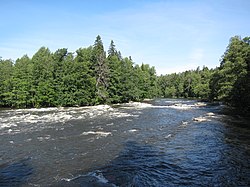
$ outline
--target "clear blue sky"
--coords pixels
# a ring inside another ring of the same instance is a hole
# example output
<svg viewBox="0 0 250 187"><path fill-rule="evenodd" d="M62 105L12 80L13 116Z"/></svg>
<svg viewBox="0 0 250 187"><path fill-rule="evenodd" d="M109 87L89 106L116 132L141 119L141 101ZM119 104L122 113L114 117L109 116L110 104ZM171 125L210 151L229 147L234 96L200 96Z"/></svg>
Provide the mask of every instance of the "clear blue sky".
<svg viewBox="0 0 250 187"><path fill-rule="evenodd" d="M67 48L72 52L81 47L87 47L93 44L98 33L102 38L107 51L111 39L113 39L118 50L120 50L123 56L131 56L135 63L139 64L143 63L147 63L156 68L158 74L163 74L183 71L189 69L196 69L196 67L205 65L211 68L218 66L221 55L223 54L229 41L230 37L237 35L244 37L250 35L250 0L87 0L15 0L0 0L1 13L0 20L0 56L4 59L15 59L27 54L31 57L42 46L48 47L53 52L60 48Z"/></svg>

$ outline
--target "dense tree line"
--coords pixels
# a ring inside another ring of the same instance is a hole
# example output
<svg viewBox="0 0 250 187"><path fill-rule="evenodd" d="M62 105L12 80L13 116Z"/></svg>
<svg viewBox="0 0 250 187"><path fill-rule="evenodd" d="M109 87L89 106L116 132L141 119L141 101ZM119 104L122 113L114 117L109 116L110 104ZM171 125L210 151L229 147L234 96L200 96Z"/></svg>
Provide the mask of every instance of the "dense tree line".
<svg viewBox="0 0 250 187"><path fill-rule="evenodd" d="M21 107L78 106L93 105L107 103L115 103L133 101L139 101L145 98L163 97L172 98L197 98L212 101L222 101L230 105L241 109L246 112L250 112L250 37L246 37L242 39L238 36L232 37L227 48L221 59L220 66L214 69L209 69L205 67L178 73L163 75L157 77L155 69L147 64L138 65L134 63L130 57L123 58L120 52L116 48L112 40L106 53L100 36L97 36L93 45L86 48L80 48L74 53L69 52L66 48L59 49L53 53L47 47L42 47L30 58L26 55L18 59L14 62L11 60L4 60L0 58L0 106L5 107Z"/></svg>
<svg viewBox="0 0 250 187"><path fill-rule="evenodd" d="M123 58L120 53L116 48L112 40L107 53L104 49L101 37L97 36L93 46L78 49L75 53L68 52L66 48L59 49L53 53L47 47L42 47L30 58L26 55L14 61L0 59L0 106L5 107L14 107L18 108L33 107L68 106L80 106L93 105L107 103L113 103L133 101L139 101L148 98L156 97L158 95L156 70L145 63L140 66L135 64L130 57Z"/></svg>
<svg viewBox="0 0 250 187"><path fill-rule="evenodd" d="M174 73L173 74L163 75L158 78L158 83L161 96L165 97L184 98L198 98L211 101L222 101L229 105L233 106L239 109L243 112L250 112L250 37L246 37L242 39L238 36L236 36L231 38L226 50L221 59L220 66L214 69L208 69L206 66L201 69L199 67L195 70L186 71L178 74Z"/></svg>
<svg viewBox="0 0 250 187"><path fill-rule="evenodd" d="M201 70L199 67L195 70L191 70L176 74L176 73L165 75L161 75L158 79L158 83L160 90L160 92L163 97L174 98L197 98L204 99L208 100L210 91L209 84L210 79L212 74L212 70L210 70L206 67L204 66Z"/></svg>

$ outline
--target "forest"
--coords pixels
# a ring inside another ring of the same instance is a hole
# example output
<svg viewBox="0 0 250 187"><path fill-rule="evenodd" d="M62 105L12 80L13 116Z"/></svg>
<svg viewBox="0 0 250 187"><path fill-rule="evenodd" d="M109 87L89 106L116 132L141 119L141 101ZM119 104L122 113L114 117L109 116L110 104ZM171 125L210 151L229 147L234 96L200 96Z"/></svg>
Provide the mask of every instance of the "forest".
<svg viewBox="0 0 250 187"><path fill-rule="evenodd" d="M97 36L93 46L85 48L80 48L74 53L70 52L65 48L59 49L53 53L47 47L42 47L30 58L26 55L18 59L14 62L11 60L0 60L0 106L5 107L25 108L30 107L72 106L81 106L94 105L108 103L115 103L132 101L139 101L145 98L152 98L158 95L156 70L145 63L140 66L135 64L130 57L122 58L121 53L116 50L114 42L111 41L110 46L107 52L105 51L101 37Z"/></svg>
<svg viewBox="0 0 250 187"><path fill-rule="evenodd" d="M122 57L121 52L117 50L112 39L108 51L105 51L101 37L98 35L93 45L86 48L79 48L74 52L70 52L65 48L59 49L53 53L47 47L41 47L31 58L26 55L14 61L10 59L0 59L0 107L22 108L39 107L66 106L84 106L102 104L108 104L142 100L148 98L164 97L169 98L188 98L199 99L209 101L221 101L233 107L239 108L243 112L250 112L250 37L241 38L240 36L235 36L231 38L227 47L221 58L219 66L213 69L205 67L195 69L180 73L176 73L157 76L155 68L147 64L143 64L139 65L133 62L132 57Z"/></svg>
<svg viewBox="0 0 250 187"><path fill-rule="evenodd" d="M233 36L230 40L228 45L224 53L221 58L219 66L213 69L209 69L204 66L201 70L199 66L196 70L191 70L176 74L176 73L165 75L158 77L158 84L160 91L160 95L165 97L184 98L192 98L204 100L212 102L213 101L221 101L228 105L240 110L243 113L250 113L250 37L246 37L242 39L240 36Z"/></svg>

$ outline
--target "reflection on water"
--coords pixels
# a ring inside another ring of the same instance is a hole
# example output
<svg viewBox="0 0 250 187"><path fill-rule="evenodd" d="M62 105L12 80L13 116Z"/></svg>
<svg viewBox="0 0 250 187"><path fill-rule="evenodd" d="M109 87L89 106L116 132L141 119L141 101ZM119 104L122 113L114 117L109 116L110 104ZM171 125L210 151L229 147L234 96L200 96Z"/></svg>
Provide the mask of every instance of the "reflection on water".
<svg viewBox="0 0 250 187"><path fill-rule="evenodd" d="M143 103L130 103L111 106L104 105L92 107L34 109L16 110L0 110L0 138L1 142L0 153L0 186L83 186L222 186L248 186L250 182L250 149L249 144L250 136L249 121L239 117L233 117L222 113L222 106L211 106L196 101L165 99L161 99Z"/></svg>

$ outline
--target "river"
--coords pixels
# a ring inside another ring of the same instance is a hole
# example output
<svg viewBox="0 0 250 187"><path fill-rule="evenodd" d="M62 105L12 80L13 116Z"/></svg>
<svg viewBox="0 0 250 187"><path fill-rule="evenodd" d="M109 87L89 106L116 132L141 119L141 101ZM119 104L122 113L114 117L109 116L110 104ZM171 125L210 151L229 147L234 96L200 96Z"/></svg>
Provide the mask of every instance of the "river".
<svg viewBox="0 0 250 187"><path fill-rule="evenodd" d="M104 105L89 107L55 108L0 110L0 186L93 186L97 187L106 186L153 186L157 187L168 186L250 186L250 135L249 120L224 113L224 106L207 104L191 100L158 99L142 103L134 102L112 106Z"/></svg>

